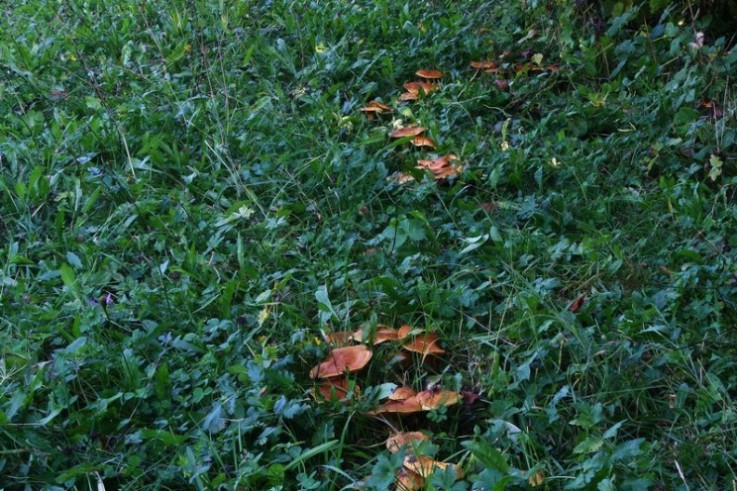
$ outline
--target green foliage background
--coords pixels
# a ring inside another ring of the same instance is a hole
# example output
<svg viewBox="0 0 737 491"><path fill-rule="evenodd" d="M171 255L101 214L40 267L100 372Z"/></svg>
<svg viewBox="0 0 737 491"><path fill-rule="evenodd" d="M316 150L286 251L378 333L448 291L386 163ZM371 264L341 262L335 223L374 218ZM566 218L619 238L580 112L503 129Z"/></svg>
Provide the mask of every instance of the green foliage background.
<svg viewBox="0 0 737 491"><path fill-rule="evenodd" d="M0 22L0 471L5 489L95 489L98 475L109 489L352 489L388 489L402 459L383 450L386 426L365 415L385 381L423 387L431 377L452 389L478 391L481 401L400 423L436 434L426 453L461 463L468 472L461 483L437 472L427 489L526 489L530 475L542 470L545 489L726 489L737 480L735 310L735 73L737 54L708 18L690 19L658 2L644 24L637 8L614 4L597 26L588 11L568 2L488 2L84 1L24 0L6 7ZM329 352L320 332L355 329L360 323L427 326L440 334L448 354L436 365L398 366L391 347L377 349L377 362L358 378L366 394L347 406L311 402L307 371ZM433 67L445 71L444 89L394 116L424 125L443 151L458 154L465 166L460 178L439 184L412 167L422 153L388 140L388 122L369 122L358 109L370 99L392 102L417 69ZM469 61L497 57L506 50L519 62L527 49L560 68L555 72L517 72L507 93L469 68ZM419 182L401 186L387 178L399 170L412 173ZM587 298L578 314L566 308L581 293ZM708 33L704 47L692 46L695 30Z"/></svg>

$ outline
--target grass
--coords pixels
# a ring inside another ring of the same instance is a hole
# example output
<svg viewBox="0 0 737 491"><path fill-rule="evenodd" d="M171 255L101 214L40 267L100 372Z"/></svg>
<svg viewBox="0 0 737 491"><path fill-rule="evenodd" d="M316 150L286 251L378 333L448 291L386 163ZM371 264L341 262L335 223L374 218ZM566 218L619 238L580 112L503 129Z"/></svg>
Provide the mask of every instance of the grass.
<svg viewBox="0 0 737 491"><path fill-rule="evenodd" d="M425 482L425 489L731 489L737 482L735 243L735 70L737 55L727 40L709 35L708 18L692 20L674 8L644 24L635 10L616 10L604 22L566 3L466 2L232 2L186 1L52 2L29 0L10 5L0 21L0 196L0 475L5 489L96 489L99 477L106 489L391 489L406 453L390 454L383 445L391 429L422 430L433 436L418 452L463 467L462 480L440 470ZM399 363L397 343L376 346L369 367L353 377L364 389L347 404L314 402L308 372L331 351L324 335L379 324L412 326L439 334L445 355ZM409 417L383 420L367 414L392 387L386 384L464 391L465 403ZM413 166L430 153L387 137L393 121L423 125L441 153L456 153L464 170L441 183ZM421 67L443 70L442 89L410 104L396 104L403 85ZM469 62L486 58L508 64L508 91L494 85L495 76L470 69ZM393 114L369 121L359 109L374 98L396 107ZM409 173L416 181L398 185L395 172ZM694 45L694 31L707 31L704 45Z"/></svg>

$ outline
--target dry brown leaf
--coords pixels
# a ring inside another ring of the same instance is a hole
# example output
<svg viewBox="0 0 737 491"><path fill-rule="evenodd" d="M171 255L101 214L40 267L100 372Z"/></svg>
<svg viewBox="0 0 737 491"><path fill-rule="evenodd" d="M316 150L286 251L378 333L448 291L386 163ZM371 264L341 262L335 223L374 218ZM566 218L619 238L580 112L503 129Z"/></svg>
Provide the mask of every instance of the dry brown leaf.
<svg viewBox="0 0 737 491"><path fill-rule="evenodd" d="M508 80L501 79L497 79L493 82L497 89L501 91L506 91L508 90L510 85Z"/></svg>
<svg viewBox="0 0 737 491"><path fill-rule="evenodd" d="M340 376L347 372L353 372L362 369L368 362L371 358L373 353L364 345L350 346L352 347L337 348L331 351L326 360L313 368L310 372L310 378L332 378Z"/></svg>
<svg viewBox="0 0 737 491"><path fill-rule="evenodd" d="M390 138L395 138L412 137L417 136L424 132L425 128L418 126L406 126L408 127L394 129L390 134Z"/></svg>
<svg viewBox="0 0 737 491"><path fill-rule="evenodd" d="M400 185L409 182L414 182L415 178L408 174L401 172L397 172L385 178L388 181L393 181Z"/></svg>
<svg viewBox="0 0 737 491"><path fill-rule="evenodd" d="M386 444L387 449L392 453L396 453L404 447L411 448L418 442L431 440L428 436L421 432L417 431L413 432L407 432L394 434L387 439Z"/></svg>
<svg viewBox="0 0 737 491"><path fill-rule="evenodd" d="M586 296L585 294L581 294L573 300L569 306L568 305L568 310L573 313L578 313L584 304Z"/></svg>
<svg viewBox="0 0 737 491"><path fill-rule="evenodd" d="M418 77L426 79L439 79L443 77L443 73L438 70L429 70L423 69L417 71L416 74Z"/></svg>

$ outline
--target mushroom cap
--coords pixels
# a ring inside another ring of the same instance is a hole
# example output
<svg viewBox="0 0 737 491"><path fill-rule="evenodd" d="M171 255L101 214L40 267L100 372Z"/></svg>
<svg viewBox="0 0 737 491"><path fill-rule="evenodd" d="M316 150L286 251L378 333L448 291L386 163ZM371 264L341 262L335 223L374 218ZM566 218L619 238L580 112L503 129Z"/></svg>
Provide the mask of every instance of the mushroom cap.
<svg viewBox="0 0 737 491"><path fill-rule="evenodd" d="M417 136L424 132L426 129L420 126L416 126L412 125L406 127L394 129L390 134L390 137L395 138L412 137Z"/></svg>
<svg viewBox="0 0 737 491"><path fill-rule="evenodd" d="M396 491L418 491L422 489L424 485L424 481L423 477L407 469L401 468L397 471L396 487Z"/></svg>
<svg viewBox="0 0 737 491"><path fill-rule="evenodd" d="M421 89L425 94L427 94L438 89L439 85L428 82L420 81L404 82L403 86L407 92L412 93L419 93Z"/></svg>
<svg viewBox="0 0 737 491"><path fill-rule="evenodd" d="M416 72L416 75L421 78L428 79L439 79L443 77L443 73L438 70L433 70L421 69Z"/></svg>
<svg viewBox="0 0 737 491"><path fill-rule="evenodd" d="M496 68L497 66L496 62L491 60L482 60L478 61L472 61L470 65L472 68L477 69L489 69Z"/></svg>
<svg viewBox="0 0 737 491"><path fill-rule="evenodd" d="M338 347L348 344L351 339L353 333L346 331L336 331L325 334L325 338L330 345Z"/></svg>
<svg viewBox="0 0 737 491"><path fill-rule="evenodd" d="M454 176L461 172L462 168L449 163L458 158L453 154L448 154L432 160L418 160L418 168L431 170L430 171L435 175L436 179L444 179L448 177Z"/></svg>
<svg viewBox="0 0 737 491"><path fill-rule="evenodd" d="M389 396L389 400L396 401L402 401L416 396L418 392L408 387L399 387Z"/></svg>
<svg viewBox="0 0 737 491"><path fill-rule="evenodd" d="M333 349L325 361L314 367L309 374L311 378L333 378L342 375L346 372L353 372L362 369L369 361L373 354L366 345L358 345L354 346Z"/></svg>
<svg viewBox="0 0 737 491"><path fill-rule="evenodd" d="M333 400L344 400L350 389L348 380L344 377L342 377L323 381L314 388L310 390L311 395L318 401ZM356 395L360 394L360 388L356 383L353 390Z"/></svg>
<svg viewBox="0 0 737 491"><path fill-rule="evenodd" d="M427 137L421 136L415 136L412 142L413 145L419 147L428 147L434 149L436 148L436 143L431 139Z"/></svg>
<svg viewBox="0 0 737 491"><path fill-rule="evenodd" d="M416 399L420 404L423 410L430 411L438 408L442 406L450 406L458 403L461 397L459 393L451 391L439 391L428 390L420 392L416 395Z"/></svg>
<svg viewBox="0 0 737 491"><path fill-rule="evenodd" d="M400 93L399 100L402 101L413 101L419 99L419 93L417 92L405 92L401 94Z"/></svg>
<svg viewBox="0 0 737 491"><path fill-rule="evenodd" d="M401 401L391 401L391 400L384 404L369 412L369 414L374 414L374 415L386 413L392 413L407 414L421 412L423 411L421 404L416 397L411 397Z"/></svg>
<svg viewBox="0 0 737 491"><path fill-rule="evenodd" d="M405 338L408 337L413 328L411 326L407 325L402 325L398 330L398 339L400 340Z"/></svg>
<svg viewBox="0 0 737 491"><path fill-rule="evenodd" d="M415 443L423 441L429 441L429 437L423 433L418 431L410 432L397 433L389 437L386 442L386 447L391 453L395 453L404 447L411 448Z"/></svg>
<svg viewBox="0 0 737 491"><path fill-rule="evenodd" d="M403 467L423 477L424 478L429 477L437 470L444 470L449 467L449 466L455 470L456 478L459 479L462 475L462 469L456 465L433 460L430 457L409 455L404 458Z"/></svg>
<svg viewBox="0 0 737 491"><path fill-rule="evenodd" d="M391 106L388 105L376 100L372 100L368 104L361 109L362 112L391 112L392 110Z"/></svg>
<svg viewBox="0 0 737 491"><path fill-rule="evenodd" d="M359 329L352 334L352 340L359 342L369 342L372 344L377 345L389 341L393 341L397 340L397 331L390 327L383 325L377 325L377 329L372 338L364 338L363 329Z"/></svg>
<svg viewBox="0 0 737 491"><path fill-rule="evenodd" d="M442 354L445 352L438 344L438 337L436 333L428 333L417 337L413 340L407 342L402 346L405 350L422 354L423 356L427 356L429 354Z"/></svg>

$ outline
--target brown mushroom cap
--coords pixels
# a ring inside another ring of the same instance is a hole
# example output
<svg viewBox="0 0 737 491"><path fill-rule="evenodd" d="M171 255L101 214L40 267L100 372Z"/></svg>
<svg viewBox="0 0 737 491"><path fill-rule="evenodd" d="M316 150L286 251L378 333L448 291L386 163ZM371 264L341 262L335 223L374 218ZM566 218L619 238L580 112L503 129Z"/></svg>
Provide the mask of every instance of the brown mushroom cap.
<svg viewBox="0 0 737 491"><path fill-rule="evenodd" d="M369 342L372 344L377 345L389 341L393 341L397 340L397 331L390 327L383 325L377 325L377 329L372 339L366 339L364 336L363 329L358 330L352 334L352 339L357 342Z"/></svg>
<svg viewBox="0 0 737 491"><path fill-rule="evenodd" d="M422 432L416 431L414 432L407 432L394 434L387 439L386 444L387 449L392 453L396 453L403 447L411 448L418 442L425 441L429 441L430 438Z"/></svg>
<svg viewBox="0 0 737 491"><path fill-rule="evenodd" d="M438 336L434 333L428 333L417 337L413 340L407 342L402 346L405 350L422 354L423 356L427 356L429 354L442 354L445 352L438 344Z"/></svg>
<svg viewBox="0 0 737 491"><path fill-rule="evenodd" d="M442 406L450 406L458 403L461 397L459 393L451 391L438 391L429 390L420 392L416 395L416 399L420 404L423 410L430 411L438 408Z"/></svg>
<svg viewBox="0 0 737 491"><path fill-rule="evenodd" d="M422 90L426 94L438 89L439 85L428 82L420 81L404 82L403 86L407 92L412 93L418 93Z"/></svg>
<svg viewBox="0 0 737 491"><path fill-rule="evenodd" d="M392 110L391 106L388 105L376 100L371 101L365 106L360 111L367 112L372 112L376 113L387 112L391 112Z"/></svg>
<svg viewBox="0 0 737 491"><path fill-rule="evenodd" d="M433 160L418 160L418 168L427 169L433 173L436 179L443 179L454 176L461 172L463 168L450 164L451 161L457 160L457 157L453 154L448 154Z"/></svg>
<svg viewBox="0 0 737 491"><path fill-rule="evenodd" d="M332 346L340 347L348 344L351 339L353 333L346 331L337 331L333 332L330 332L325 335L327 342Z"/></svg>
<svg viewBox="0 0 737 491"><path fill-rule="evenodd" d="M419 93L415 92L405 92L401 94L400 93L399 100L404 102L409 101L413 101L419 99Z"/></svg>
<svg viewBox="0 0 737 491"><path fill-rule="evenodd" d="M401 340L409 336L409 335L413 328L411 326L407 325L402 325L398 330L398 339Z"/></svg>
<svg viewBox="0 0 737 491"><path fill-rule="evenodd" d="M419 412L423 411L421 404L416 397L411 397L401 401L389 401L386 403L369 412L369 414L377 414L390 413L407 414Z"/></svg>
<svg viewBox="0 0 737 491"><path fill-rule="evenodd" d="M348 380L343 377L323 381L314 388L310 390L311 395L318 401L332 400L335 399L340 400L344 400L350 389ZM354 385L354 394L359 395L360 393L360 388L358 385Z"/></svg>
<svg viewBox="0 0 737 491"><path fill-rule="evenodd" d="M439 79L443 77L443 73L438 70L429 70L423 69L417 71L416 74L418 77L426 79Z"/></svg>
<svg viewBox="0 0 737 491"><path fill-rule="evenodd" d="M417 136L424 132L425 128L418 126L411 125L413 126L406 126L408 127L394 129L390 134L390 137L395 138L412 137Z"/></svg>
<svg viewBox="0 0 737 491"><path fill-rule="evenodd" d="M350 346L352 347L337 348L331 351L326 360L313 368L310 372L310 378L333 378L342 375L346 372L353 372L362 369L368 362L371 358L373 353L364 345Z"/></svg>
<svg viewBox="0 0 737 491"><path fill-rule="evenodd" d="M402 401L416 396L418 392L408 387L399 387L389 396L389 400L396 401Z"/></svg>
<svg viewBox="0 0 737 491"><path fill-rule="evenodd" d="M429 477L437 470L444 470L449 467L454 469L457 479L462 478L462 470L459 466L452 464L437 461L425 456L420 456L408 455L403 462L403 467L425 478Z"/></svg>
<svg viewBox="0 0 737 491"><path fill-rule="evenodd" d="M396 487L396 491L418 491L422 489L424 485L424 479L419 475L407 469L402 468L397 471Z"/></svg>
<svg viewBox="0 0 737 491"><path fill-rule="evenodd" d="M436 148L436 143L431 139L427 137L421 136L415 136L412 142L413 145L419 147L428 147L434 149Z"/></svg>
<svg viewBox="0 0 737 491"><path fill-rule="evenodd" d="M472 61L470 65L472 68L477 69L489 69L496 68L497 66L496 62L491 60L482 60L478 61Z"/></svg>

